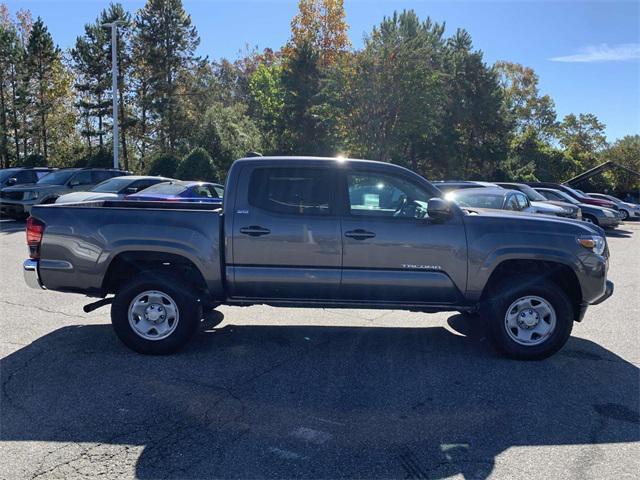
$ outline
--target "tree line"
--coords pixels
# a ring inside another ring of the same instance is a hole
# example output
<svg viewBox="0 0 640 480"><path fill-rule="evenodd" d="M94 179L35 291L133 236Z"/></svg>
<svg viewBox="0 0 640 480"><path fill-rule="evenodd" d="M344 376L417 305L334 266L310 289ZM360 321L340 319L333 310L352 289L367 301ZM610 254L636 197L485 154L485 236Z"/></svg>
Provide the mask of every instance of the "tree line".
<svg viewBox="0 0 640 480"><path fill-rule="evenodd" d="M57 46L43 21L24 9L12 14L0 4L0 165L110 166L113 150L111 98L111 32L101 24L121 19L125 24L118 37L119 150L121 167L135 172L222 180L232 161L252 151L265 154L336 155L374 159L404 165L432 179L565 180L605 160L614 160L640 171L640 136L634 134L608 145L603 125L594 114L580 113L558 118L552 98L539 92L538 77L532 69L506 60L488 66L468 32L460 29L448 36L444 24L418 17L414 11L395 12L366 34L362 49L352 48L342 0L300 0L297 15L292 19L290 40L279 49L246 49L234 60L211 60L196 53L200 38L180 0L148 0L144 7L132 14L115 2L97 14L95 21L85 26L72 48L64 52ZM638 189L638 179L621 172L610 172L597 180L602 188Z"/></svg>

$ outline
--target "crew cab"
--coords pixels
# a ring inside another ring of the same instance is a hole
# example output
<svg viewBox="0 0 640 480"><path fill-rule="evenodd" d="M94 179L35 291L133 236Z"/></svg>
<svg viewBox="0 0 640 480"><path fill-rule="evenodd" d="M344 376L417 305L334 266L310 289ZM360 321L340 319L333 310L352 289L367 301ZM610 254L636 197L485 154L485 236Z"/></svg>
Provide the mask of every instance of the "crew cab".
<svg viewBox="0 0 640 480"><path fill-rule="evenodd" d="M197 330L204 310L219 306L267 304L276 306L402 309L426 312L459 311L486 323L491 340L503 353L518 359L541 359L553 354L567 342L574 321L581 321L588 305L602 302L613 293L613 284L606 279L609 253L603 231L596 226L565 219L517 212L462 208L441 198L441 193L424 178L400 166L374 161L308 157L252 157L235 161L228 174L223 205L173 202L105 201L76 204L34 206L26 227L30 256L23 265L26 281L30 286L103 298L85 307L85 311L110 303L112 324L118 337L131 349L146 354L167 354L182 348Z"/></svg>

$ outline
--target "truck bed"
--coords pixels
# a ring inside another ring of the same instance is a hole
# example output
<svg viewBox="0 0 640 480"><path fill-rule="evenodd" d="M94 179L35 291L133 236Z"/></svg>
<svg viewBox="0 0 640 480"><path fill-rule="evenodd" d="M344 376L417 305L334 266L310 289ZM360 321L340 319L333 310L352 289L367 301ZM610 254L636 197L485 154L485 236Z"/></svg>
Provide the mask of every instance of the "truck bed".
<svg viewBox="0 0 640 480"><path fill-rule="evenodd" d="M39 264L39 272L42 283L49 289L85 293L99 296L103 295L103 284L110 265L123 252L142 252L149 256L156 252L168 253L187 260L199 269L212 293L222 290L221 257L221 209L220 205L167 202L112 201L100 201L75 204L47 205L33 207L32 216L45 224L41 248L41 260Z"/></svg>

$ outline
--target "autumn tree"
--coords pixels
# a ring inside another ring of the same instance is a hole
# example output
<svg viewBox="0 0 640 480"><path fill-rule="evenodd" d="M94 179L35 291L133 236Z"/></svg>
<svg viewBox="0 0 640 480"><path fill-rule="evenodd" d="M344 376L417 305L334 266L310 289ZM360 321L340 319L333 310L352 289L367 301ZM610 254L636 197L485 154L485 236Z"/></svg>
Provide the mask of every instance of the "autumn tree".
<svg viewBox="0 0 640 480"><path fill-rule="evenodd" d="M293 19L291 23L292 37L291 43L293 48L300 48L304 45L310 45L319 52L319 62L322 67L333 65L341 53L347 51L351 45L348 36L348 28L344 9L343 0L300 0L298 4L299 12Z"/></svg>

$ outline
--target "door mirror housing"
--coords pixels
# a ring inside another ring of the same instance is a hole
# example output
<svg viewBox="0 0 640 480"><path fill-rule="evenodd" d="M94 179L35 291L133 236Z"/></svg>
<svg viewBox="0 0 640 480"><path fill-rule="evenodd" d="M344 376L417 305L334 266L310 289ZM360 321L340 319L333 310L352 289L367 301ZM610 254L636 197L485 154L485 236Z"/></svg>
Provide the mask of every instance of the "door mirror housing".
<svg viewBox="0 0 640 480"><path fill-rule="evenodd" d="M134 187L127 187L124 193L128 195L129 194L133 194L138 192L139 190L138 188Z"/></svg>
<svg viewBox="0 0 640 480"><path fill-rule="evenodd" d="M435 197L429 200L428 204L427 213L430 219L441 222L450 219L453 215L453 210L451 204L447 201L441 198Z"/></svg>

